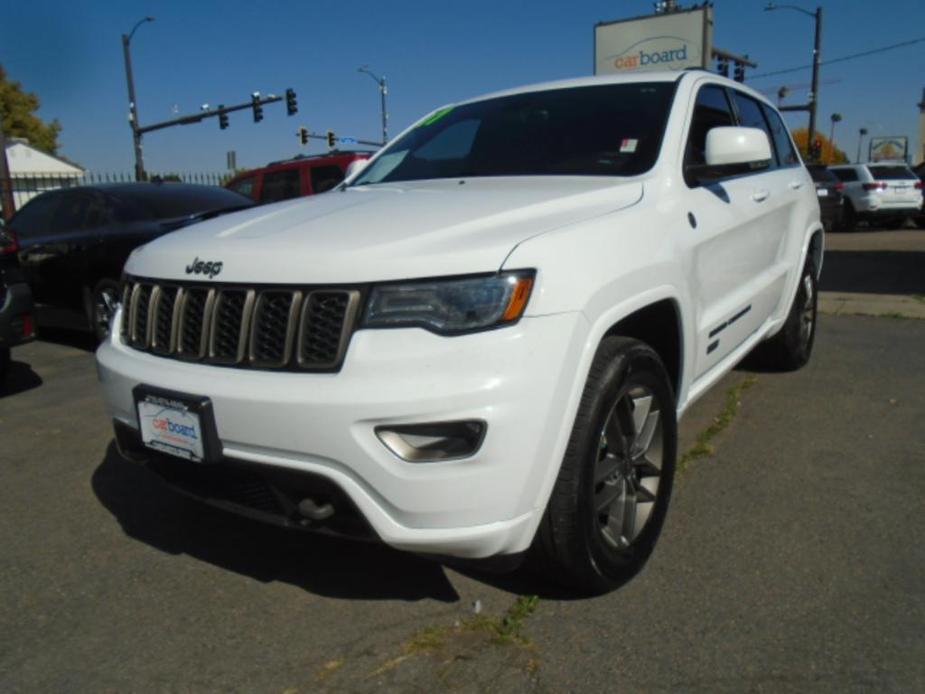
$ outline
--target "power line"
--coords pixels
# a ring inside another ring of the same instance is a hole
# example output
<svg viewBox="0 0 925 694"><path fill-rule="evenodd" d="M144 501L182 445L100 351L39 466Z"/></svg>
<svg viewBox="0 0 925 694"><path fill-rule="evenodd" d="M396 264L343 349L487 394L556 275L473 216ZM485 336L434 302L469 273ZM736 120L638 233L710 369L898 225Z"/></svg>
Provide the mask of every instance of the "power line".
<svg viewBox="0 0 925 694"><path fill-rule="evenodd" d="M828 60L821 61L820 65L829 65L871 55L877 54L923 42L925 42L925 37L918 38L883 47ZM749 80L790 73L812 68L812 65L805 65L749 76Z"/></svg>

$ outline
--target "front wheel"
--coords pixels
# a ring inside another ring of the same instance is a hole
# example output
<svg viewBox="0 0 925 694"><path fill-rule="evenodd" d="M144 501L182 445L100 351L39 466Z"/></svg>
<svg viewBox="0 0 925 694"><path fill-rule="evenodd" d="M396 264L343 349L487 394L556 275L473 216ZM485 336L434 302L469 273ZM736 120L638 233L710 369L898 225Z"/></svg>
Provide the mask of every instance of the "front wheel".
<svg viewBox="0 0 925 694"><path fill-rule="evenodd" d="M540 569L566 585L587 593L602 593L614 589L639 571L651 553L664 523L673 483L677 443L675 402L669 378L658 354L639 340L611 336L603 340L596 353L584 390L576 419L555 486L531 551Z"/></svg>
<svg viewBox="0 0 925 694"><path fill-rule="evenodd" d="M108 338L111 328L111 322L120 299L118 282L110 279L102 279L97 283L92 291L88 316L90 324L98 342L103 342Z"/></svg>
<svg viewBox="0 0 925 694"><path fill-rule="evenodd" d="M9 348L0 348L0 385L4 380L8 370L11 359L10 350Z"/></svg>

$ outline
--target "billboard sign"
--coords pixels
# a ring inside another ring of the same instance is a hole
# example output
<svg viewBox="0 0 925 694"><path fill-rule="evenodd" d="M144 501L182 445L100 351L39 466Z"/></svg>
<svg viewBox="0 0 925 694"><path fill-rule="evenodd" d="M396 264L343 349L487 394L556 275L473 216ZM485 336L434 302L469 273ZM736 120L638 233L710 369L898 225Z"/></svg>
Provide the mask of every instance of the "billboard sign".
<svg viewBox="0 0 925 694"><path fill-rule="evenodd" d="M883 137L871 137L869 141L869 161L876 162L874 161L901 160L905 161L908 153L908 138L904 136L885 136Z"/></svg>
<svg viewBox="0 0 925 694"><path fill-rule="evenodd" d="M609 74L643 70L679 70L690 67L709 67L712 49L712 5L694 9L596 24L594 34L594 74Z"/></svg>

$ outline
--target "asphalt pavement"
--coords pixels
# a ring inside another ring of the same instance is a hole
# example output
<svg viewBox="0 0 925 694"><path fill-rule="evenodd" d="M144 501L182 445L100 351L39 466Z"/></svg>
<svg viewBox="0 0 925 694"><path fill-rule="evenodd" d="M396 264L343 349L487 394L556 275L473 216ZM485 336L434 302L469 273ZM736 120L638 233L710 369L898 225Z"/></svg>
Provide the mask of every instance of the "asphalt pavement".
<svg viewBox="0 0 925 694"><path fill-rule="evenodd" d="M47 333L44 340L14 351L13 374L0 396L0 680L1 691L210 691L281 692L353 691L833 691L925 691L925 503L925 433L920 423L925 406L925 320L822 314L813 360L792 375L760 372L746 362L693 408L682 424L683 450L717 418L731 423L711 440L712 455L691 459L680 476L662 539L644 572L609 596L577 600L528 573L490 575L467 566L450 567L375 545L345 542L266 527L177 497L143 469L121 460L112 448L110 428L97 387L88 341L71 333Z"/></svg>

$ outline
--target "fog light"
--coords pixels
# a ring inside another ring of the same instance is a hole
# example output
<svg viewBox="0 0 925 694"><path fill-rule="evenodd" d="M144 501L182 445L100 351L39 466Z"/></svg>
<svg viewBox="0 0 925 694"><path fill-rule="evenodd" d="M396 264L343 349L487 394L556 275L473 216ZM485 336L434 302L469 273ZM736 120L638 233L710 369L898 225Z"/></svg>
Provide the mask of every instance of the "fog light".
<svg viewBox="0 0 925 694"><path fill-rule="evenodd" d="M472 456L479 450L487 429L486 423L478 420L465 420L463 421L400 425L387 425L376 427L375 432L381 442L398 457L409 462L433 462L457 459Z"/></svg>

